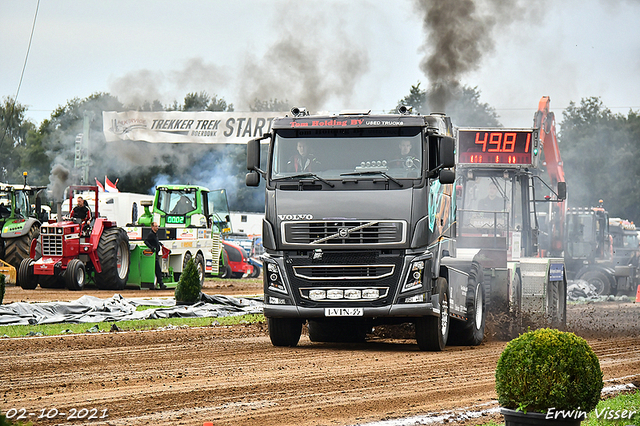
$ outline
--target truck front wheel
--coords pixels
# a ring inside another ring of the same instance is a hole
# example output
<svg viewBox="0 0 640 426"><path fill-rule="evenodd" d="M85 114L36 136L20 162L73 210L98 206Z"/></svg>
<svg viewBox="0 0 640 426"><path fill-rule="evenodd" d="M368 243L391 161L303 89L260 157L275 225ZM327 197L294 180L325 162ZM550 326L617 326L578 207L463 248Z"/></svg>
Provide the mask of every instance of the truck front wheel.
<svg viewBox="0 0 640 426"><path fill-rule="evenodd" d="M437 285L439 297L439 317L433 316L425 316L417 318L415 324L415 330L417 343L420 349L424 351L441 351L445 348L449 332L449 312L450 314L448 282L441 276L437 281Z"/></svg>
<svg viewBox="0 0 640 426"><path fill-rule="evenodd" d="M267 318L268 328L271 341L274 346L283 347L294 347L298 344L302 330L302 322L300 319L290 318Z"/></svg>

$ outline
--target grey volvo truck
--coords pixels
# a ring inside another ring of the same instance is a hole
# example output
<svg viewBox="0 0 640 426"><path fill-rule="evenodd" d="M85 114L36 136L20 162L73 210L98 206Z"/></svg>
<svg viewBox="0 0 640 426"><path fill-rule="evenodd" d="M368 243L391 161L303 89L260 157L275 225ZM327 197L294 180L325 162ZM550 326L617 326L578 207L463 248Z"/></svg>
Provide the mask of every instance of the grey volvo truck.
<svg viewBox="0 0 640 426"><path fill-rule="evenodd" d="M398 114L372 115L368 112L357 111L326 115L310 115L303 109L293 108L291 114L273 121L271 132L248 143L246 185L257 186L264 178L266 193L263 228L264 262L264 314L267 319L271 342L278 347L298 345L303 324L307 323L310 340L318 342L362 342L375 324L415 323L416 339L420 350L443 350L448 339L476 346L483 340L485 319L482 267L474 261L462 262L455 260L455 165L453 129L450 119L442 114L413 115L401 110ZM261 142L268 142L267 159L261 163Z"/></svg>

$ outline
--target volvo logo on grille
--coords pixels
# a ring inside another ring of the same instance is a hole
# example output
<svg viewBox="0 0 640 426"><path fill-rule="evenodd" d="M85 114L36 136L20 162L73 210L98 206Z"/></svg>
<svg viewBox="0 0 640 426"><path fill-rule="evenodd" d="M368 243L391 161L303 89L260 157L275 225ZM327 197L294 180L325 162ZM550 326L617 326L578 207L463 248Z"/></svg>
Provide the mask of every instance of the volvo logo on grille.
<svg viewBox="0 0 640 426"><path fill-rule="evenodd" d="M293 220L312 220L314 215L310 214L287 214L285 215L279 214L278 217L281 221L288 220L288 221Z"/></svg>
<svg viewBox="0 0 640 426"><path fill-rule="evenodd" d="M340 238L347 238L349 235L349 229L347 228L339 228L338 230L338 234Z"/></svg>

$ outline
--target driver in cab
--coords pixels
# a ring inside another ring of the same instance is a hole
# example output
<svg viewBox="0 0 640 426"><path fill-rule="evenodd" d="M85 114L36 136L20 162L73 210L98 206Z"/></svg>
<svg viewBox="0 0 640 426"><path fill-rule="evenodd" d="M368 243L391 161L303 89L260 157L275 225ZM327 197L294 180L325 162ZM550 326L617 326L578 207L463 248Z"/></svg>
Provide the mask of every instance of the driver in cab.
<svg viewBox="0 0 640 426"><path fill-rule="evenodd" d="M317 170L317 166L321 163L316 159L315 155L310 152L308 144L306 141L298 141L297 143L296 152L290 159L287 164L287 171L304 172Z"/></svg>
<svg viewBox="0 0 640 426"><path fill-rule="evenodd" d="M402 167L406 169L416 169L420 167L420 160L412 152L412 144L410 140L403 140L399 142L399 158L392 160L390 166L398 168Z"/></svg>

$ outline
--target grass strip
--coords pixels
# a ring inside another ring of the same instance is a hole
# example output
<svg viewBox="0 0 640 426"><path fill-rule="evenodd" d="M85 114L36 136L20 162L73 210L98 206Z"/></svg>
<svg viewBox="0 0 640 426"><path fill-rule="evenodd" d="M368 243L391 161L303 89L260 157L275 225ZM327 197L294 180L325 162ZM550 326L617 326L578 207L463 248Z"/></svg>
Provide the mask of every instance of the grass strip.
<svg viewBox="0 0 640 426"><path fill-rule="evenodd" d="M121 331L136 331L157 329L169 326L207 327L213 325L228 325L258 323L266 322L263 314L248 314L236 316L191 318L169 318L107 322L89 323L64 323L33 325L16 325L0 326L0 337L13 337L46 336L84 333L89 332L109 332L114 325Z"/></svg>

